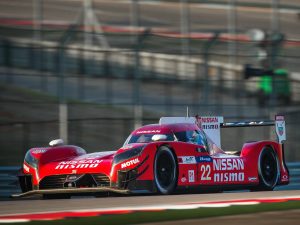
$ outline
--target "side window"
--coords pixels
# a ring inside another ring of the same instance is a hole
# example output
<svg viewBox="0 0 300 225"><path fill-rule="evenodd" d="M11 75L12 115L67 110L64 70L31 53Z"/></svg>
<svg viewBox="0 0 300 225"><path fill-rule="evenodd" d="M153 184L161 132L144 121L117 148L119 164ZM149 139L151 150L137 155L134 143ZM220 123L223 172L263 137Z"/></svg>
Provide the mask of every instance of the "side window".
<svg viewBox="0 0 300 225"><path fill-rule="evenodd" d="M196 144L205 146L206 150L209 151L209 147L208 144L207 139L203 131L194 130L193 132L192 130L192 135L190 141L191 142Z"/></svg>
<svg viewBox="0 0 300 225"><path fill-rule="evenodd" d="M205 146L207 150L208 151L209 151L209 147L207 139L205 133L201 130L192 130L188 131L176 132L175 135L178 141L184 142L188 142L196 144Z"/></svg>
<svg viewBox="0 0 300 225"><path fill-rule="evenodd" d="M208 152L209 150L209 148L208 141L205 134L201 129L200 131L198 131L200 137L202 141L202 146L203 144L206 148Z"/></svg>

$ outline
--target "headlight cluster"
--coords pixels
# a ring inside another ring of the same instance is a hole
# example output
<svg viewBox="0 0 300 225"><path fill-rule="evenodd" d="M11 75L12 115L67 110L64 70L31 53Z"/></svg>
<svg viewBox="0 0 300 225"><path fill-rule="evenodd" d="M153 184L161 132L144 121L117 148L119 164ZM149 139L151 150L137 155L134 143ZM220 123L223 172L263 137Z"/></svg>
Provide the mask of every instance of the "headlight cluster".
<svg viewBox="0 0 300 225"><path fill-rule="evenodd" d="M25 159L24 159L27 164L35 168L37 168L38 162L38 160L32 156L31 152L29 151L28 151L25 156Z"/></svg>
<svg viewBox="0 0 300 225"><path fill-rule="evenodd" d="M131 149L119 154L115 155L114 158L113 163L116 164L117 164L123 161L137 156L141 153L144 148L144 146L139 146L141 147L138 147Z"/></svg>

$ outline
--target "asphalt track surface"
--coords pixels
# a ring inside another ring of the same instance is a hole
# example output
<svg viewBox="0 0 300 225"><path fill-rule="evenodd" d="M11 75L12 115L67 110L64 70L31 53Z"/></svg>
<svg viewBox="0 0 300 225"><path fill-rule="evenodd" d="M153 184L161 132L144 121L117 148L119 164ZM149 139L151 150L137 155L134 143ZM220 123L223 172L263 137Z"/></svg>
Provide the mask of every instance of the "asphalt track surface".
<svg viewBox="0 0 300 225"><path fill-rule="evenodd" d="M291 197L296 196L300 196L300 190L294 190L292 191L284 191L262 192L244 192L200 194L191 194L169 195L165 196L159 195L138 196L106 197L97 198L91 197L79 197L68 199L47 200L33 199L21 199L6 201L0 201L0 216L3 215L26 213L53 212L57 211L80 210L84 210L101 209L122 207L155 206L191 203L200 203L216 201L237 200L248 199L253 200L261 198Z"/></svg>

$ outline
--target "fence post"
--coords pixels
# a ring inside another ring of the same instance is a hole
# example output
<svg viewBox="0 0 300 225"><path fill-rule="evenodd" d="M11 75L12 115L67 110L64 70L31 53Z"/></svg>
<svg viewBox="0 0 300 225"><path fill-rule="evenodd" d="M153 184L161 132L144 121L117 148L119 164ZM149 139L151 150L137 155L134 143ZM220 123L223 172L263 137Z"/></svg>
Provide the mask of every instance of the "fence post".
<svg viewBox="0 0 300 225"><path fill-rule="evenodd" d="M110 67L109 59L110 55L109 51L104 50L106 51L102 52L104 53L104 60L103 64L104 70L104 79L106 80L105 91L105 101L108 105L112 104L113 90L112 83L113 75L111 70Z"/></svg>
<svg viewBox="0 0 300 225"><path fill-rule="evenodd" d="M84 55L85 55L84 52L86 50L81 47L79 47L78 50L78 67L77 90L77 97L80 99L84 99L85 97L85 90L84 83L85 79L84 77L86 69L85 64L86 63Z"/></svg>
<svg viewBox="0 0 300 225"><path fill-rule="evenodd" d="M64 141L67 145L68 141L68 108L67 103L60 103L59 106L59 125L60 123L59 130L59 137L64 140Z"/></svg>
<svg viewBox="0 0 300 225"><path fill-rule="evenodd" d="M222 67L218 66L220 67L217 67L218 84L217 87L222 94L224 90L225 90L224 85L223 70ZM220 114L221 116L223 113L223 95L219 95L218 101L217 101L219 108L218 106L218 111Z"/></svg>
<svg viewBox="0 0 300 225"><path fill-rule="evenodd" d="M202 93L200 92L201 88L200 89L201 83L201 74L202 76L201 70L203 65L199 63L197 63L196 66L196 71L197 71L195 75L195 82L193 82L193 86L194 88L193 93L194 91L193 98L193 102L195 105L195 110L198 114L200 112L199 109L200 111L199 105Z"/></svg>
<svg viewBox="0 0 300 225"><path fill-rule="evenodd" d="M211 49L218 40L220 34L218 33L220 32L215 32L213 37L206 42L203 48L204 48L204 57L203 55L204 61L204 77L203 96L203 101L206 105L208 103L210 88L209 68L209 64L210 52Z"/></svg>
<svg viewBox="0 0 300 225"><path fill-rule="evenodd" d="M59 46L59 55L58 60L59 58L58 65L59 70L58 75L59 73L58 82L58 87L59 107L59 134L60 138L62 138L67 145L68 141L68 115L66 99L65 94L65 85L64 62L65 64L64 57L64 46L63 44Z"/></svg>

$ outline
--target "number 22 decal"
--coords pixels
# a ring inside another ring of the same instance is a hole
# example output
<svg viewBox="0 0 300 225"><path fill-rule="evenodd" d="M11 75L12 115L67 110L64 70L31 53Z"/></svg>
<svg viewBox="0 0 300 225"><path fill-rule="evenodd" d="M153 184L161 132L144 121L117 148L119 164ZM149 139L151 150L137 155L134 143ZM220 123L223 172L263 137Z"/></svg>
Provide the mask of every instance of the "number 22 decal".
<svg viewBox="0 0 300 225"><path fill-rule="evenodd" d="M211 175L211 169L210 165L201 165L200 169L201 173L202 171L201 180L211 180L210 173Z"/></svg>

